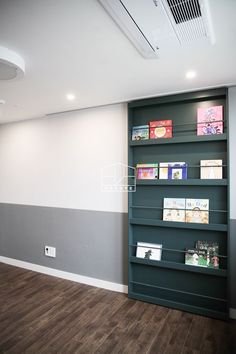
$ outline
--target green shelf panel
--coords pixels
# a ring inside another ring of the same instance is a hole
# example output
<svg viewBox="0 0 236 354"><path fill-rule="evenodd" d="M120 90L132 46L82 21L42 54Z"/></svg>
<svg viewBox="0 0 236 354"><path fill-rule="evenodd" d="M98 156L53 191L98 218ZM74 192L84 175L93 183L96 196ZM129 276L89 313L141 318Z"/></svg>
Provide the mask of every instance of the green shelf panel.
<svg viewBox="0 0 236 354"><path fill-rule="evenodd" d="M187 143L198 143L207 142L227 140L227 134L223 133L225 134L213 135L208 135L200 136L196 135L188 136L183 136L175 137L167 139L168 138L162 139L152 139L144 140L130 141L130 146L135 146L156 145L168 144Z"/></svg>
<svg viewBox="0 0 236 354"><path fill-rule="evenodd" d="M187 92L187 93L162 96L146 99L137 100L129 102L129 108L132 109L139 107L150 107L154 105L172 104L174 103L181 102L179 103L186 102L195 102L193 101L199 102L203 100L213 100L218 98L222 98L224 99L227 94L227 88L221 87L223 88L218 88L209 90L192 92Z"/></svg>
<svg viewBox="0 0 236 354"><path fill-rule="evenodd" d="M206 224L194 223L174 222L159 220L142 218L131 218L130 220L130 224L135 225L157 226L161 227L178 228L192 229L205 230L209 230L226 232L228 228L226 224Z"/></svg>
<svg viewBox="0 0 236 354"><path fill-rule="evenodd" d="M128 294L130 298L137 299L143 301L145 301L159 305L180 310L186 311L188 312L206 316L222 320L227 320L228 318L228 313L209 309L205 307L199 307L186 304L172 301L155 297L150 296L135 292L131 291L130 290Z"/></svg>
<svg viewBox="0 0 236 354"><path fill-rule="evenodd" d="M229 184L227 179L229 162L228 149L228 88L218 88L211 90L206 90L133 101L128 104L129 124L128 133L130 139L128 143L129 153L128 165L133 166L139 163L174 161L187 161L190 167L198 167L199 161L221 159L223 163L223 171L224 179L215 180L200 180L198 170L189 170L188 179L183 180L136 180L136 192L129 194L129 245L139 241L163 244L163 248L176 249L179 243L183 249L199 239L218 243L226 258L220 261L221 269L217 269L194 266L184 264L184 254L177 258L176 254L163 253L163 260L158 261L136 258L132 250L129 255L129 278L128 297L197 314L224 320L228 320L228 274L227 265L230 260L227 256L229 204ZM164 198L182 198L187 196L190 198L209 199L211 210L217 212L209 215L211 223L207 224L164 221L162 217L161 202ZM224 117L224 134L199 136L196 134L197 112L199 107L210 107L223 105ZM171 119L173 123L173 138L132 141L132 126L147 125L149 121Z"/></svg>
<svg viewBox="0 0 236 354"><path fill-rule="evenodd" d="M203 274L222 277L227 277L227 270L223 269L217 269L202 267L188 265L180 263L165 261L161 261L149 260L140 258L133 256L130 257L130 262L133 263L143 264L149 266L154 266L162 268L175 269L175 270L186 271Z"/></svg>
<svg viewBox="0 0 236 354"><path fill-rule="evenodd" d="M227 186L228 184L228 180L226 179L189 179L167 180L163 179L149 180L145 180L137 179L136 181L136 185L139 186L158 186L162 185L177 186Z"/></svg>

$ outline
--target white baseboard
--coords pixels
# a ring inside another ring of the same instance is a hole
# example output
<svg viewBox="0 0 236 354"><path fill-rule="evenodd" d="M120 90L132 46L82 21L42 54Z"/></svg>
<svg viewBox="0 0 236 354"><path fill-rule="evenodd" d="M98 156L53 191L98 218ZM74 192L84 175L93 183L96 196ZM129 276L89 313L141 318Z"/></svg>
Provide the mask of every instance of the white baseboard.
<svg viewBox="0 0 236 354"><path fill-rule="evenodd" d="M232 308L230 308L230 313L229 314L231 319L236 319L236 309Z"/></svg>
<svg viewBox="0 0 236 354"><path fill-rule="evenodd" d="M121 284L115 283L94 278L76 274L47 267L27 262L11 258L0 256L0 262L15 266L26 269L56 277L64 279L97 287L102 288L113 291L124 293L128 293L128 286Z"/></svg>

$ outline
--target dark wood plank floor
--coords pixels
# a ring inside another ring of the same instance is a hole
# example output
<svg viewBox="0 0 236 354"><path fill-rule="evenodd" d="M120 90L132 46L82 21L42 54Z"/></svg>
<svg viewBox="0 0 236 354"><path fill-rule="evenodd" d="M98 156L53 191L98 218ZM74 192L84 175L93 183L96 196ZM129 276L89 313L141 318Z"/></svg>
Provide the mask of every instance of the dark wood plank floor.
<svg viewBox="0 0 236 354"><path fill-rule="evenodd" d="M123 353L187 354L208 353L231 354L235 353L234 340L236 336L236 329L235 322L228 323L138 301L128 299L126 295L80 284L52 277L0 263L0 353L42 353L46 354L55 353L108 353Z"/></svg>

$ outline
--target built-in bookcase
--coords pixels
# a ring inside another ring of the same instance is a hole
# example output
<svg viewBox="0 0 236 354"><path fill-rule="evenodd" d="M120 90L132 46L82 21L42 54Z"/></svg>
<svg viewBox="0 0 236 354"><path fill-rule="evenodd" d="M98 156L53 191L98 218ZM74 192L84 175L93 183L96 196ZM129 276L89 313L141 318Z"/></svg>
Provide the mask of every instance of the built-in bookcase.
<svg viewBox="0 0 236 354"><path fill-rule="evenodd" d="M138 163L151 163L173 161L185 161L188 165L188 180L137 180L136 192L129 192L129 297L216 318L226 319L228 315L227 267L228 263L227 251L229 206L228 199L228 170L227 89L223 88L211 90L174 95L136 101L129 103L129 166L135 167ZM209 224L191 223L163 221L163 198L180 198L209 199ZM220 258L220 269L215 269L196 266L185 265L185 249L194 248L196 240L219 242ZM223 104L224 116L224 134L197 136L197 107L217 106ZM155 120L173 120L173 138L132 141L132 127L146 124ZM216 160L223 159L223 179L206 180L200 179L200 160ZM162 244L162 256L160 262L136 257L137 242L144 242Z"/></svg>

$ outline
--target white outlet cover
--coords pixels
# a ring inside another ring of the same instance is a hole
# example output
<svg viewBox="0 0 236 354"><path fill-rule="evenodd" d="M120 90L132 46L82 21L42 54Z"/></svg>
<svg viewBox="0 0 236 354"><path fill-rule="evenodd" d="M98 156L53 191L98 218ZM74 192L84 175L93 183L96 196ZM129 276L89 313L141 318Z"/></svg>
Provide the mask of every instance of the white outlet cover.
<svg viewBox="0 0 236 354"><path fill-rule="evenodd" d="M45 256L47 256L55 258L56 256L56 248L51 246L47 246L47 244L44 249L45 249Z"/></svg>

